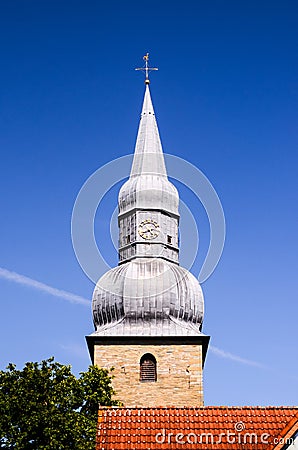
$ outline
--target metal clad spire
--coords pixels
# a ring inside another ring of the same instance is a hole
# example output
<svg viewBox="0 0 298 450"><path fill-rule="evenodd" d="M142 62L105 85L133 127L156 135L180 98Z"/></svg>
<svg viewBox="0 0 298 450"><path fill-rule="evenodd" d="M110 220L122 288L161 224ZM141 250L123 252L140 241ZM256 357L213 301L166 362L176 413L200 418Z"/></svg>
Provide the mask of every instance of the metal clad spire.
<svg viewBox="0 0 298 450"><path fill-rule="evenodd" d="M149 52L143 58L145 64L143 67L134 69L145 72L145 84L146 86L139 127L136 143L132 168L130 176L132 177L149 174L167 177L165 164L161 142L152 102L149 87L149 72L153 70L159 70L156 68L149 67Z"/></svg>
<svg viewBox="0 0 298 450"><path fill-rule="evenodd" d="M162 147L157 124L151 98L148 84L146 84L145 93L136 143L133 163L131 172L131 176L137 176L147 174L151 174L163 176L167 176L163 153Z"/></svg>

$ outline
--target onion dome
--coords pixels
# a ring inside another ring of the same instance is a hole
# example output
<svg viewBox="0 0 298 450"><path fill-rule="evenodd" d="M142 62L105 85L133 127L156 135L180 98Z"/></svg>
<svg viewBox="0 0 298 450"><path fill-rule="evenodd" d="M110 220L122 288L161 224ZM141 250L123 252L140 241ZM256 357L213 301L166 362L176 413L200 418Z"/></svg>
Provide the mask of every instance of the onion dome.
<svg viewBox="0 0 298 450"><path fill-rule="evenodd" d="M201 288L197 279L185 269L170 262L157 258L139 258L109 270L97 283L93 296L93 316L95 328L100 334L119 335L195 335L199 333L202 327L204 302Z"/></svg>

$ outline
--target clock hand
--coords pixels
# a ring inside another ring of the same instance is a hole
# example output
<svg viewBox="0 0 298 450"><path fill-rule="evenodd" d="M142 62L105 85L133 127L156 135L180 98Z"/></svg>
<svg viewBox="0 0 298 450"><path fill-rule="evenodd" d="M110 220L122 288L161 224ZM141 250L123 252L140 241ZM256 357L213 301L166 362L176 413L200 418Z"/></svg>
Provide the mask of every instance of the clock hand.
<svg viewBox="0 0 298 450"><path fill-rule="evenodd" d="M152 225L148 224L147 223L146 228L148 232L152 232L153 228Z"/></svg>

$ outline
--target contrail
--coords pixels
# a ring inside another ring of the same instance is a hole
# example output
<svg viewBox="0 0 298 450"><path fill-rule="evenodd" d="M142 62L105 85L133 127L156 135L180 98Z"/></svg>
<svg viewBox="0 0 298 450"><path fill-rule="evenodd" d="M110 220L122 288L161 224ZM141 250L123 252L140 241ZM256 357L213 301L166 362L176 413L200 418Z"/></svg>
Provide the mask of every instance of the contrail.
<svg viewBox="0 0 298 450"><path fill-rule="evenodd" d="M210 351L216 355L224 358L229 359L242 364L253 366L264 369L267 369L267 367L258 362L243 358L239 356L225 351L214 346L210 346Z"/></svg>
<svg viewBox="0 0 298 450"><path fill-rule="evenodd" d="M90 306L91 302L83 297L73 294L63 290L57 289L33 279L9 270L0 267L0 278L12 281L19 284L33 288L51 295L57 297L62 298L72 303L75 303L91 307Z"/></svg>

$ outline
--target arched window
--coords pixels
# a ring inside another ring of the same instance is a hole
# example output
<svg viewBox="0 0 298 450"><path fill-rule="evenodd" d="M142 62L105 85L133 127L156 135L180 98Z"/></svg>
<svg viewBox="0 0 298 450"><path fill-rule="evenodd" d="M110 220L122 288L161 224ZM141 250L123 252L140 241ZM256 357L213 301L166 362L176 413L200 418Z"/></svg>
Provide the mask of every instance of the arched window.
<svg viewBox="0 0 298 450"><path fill-rule="evenodd" d="M151 354L147 353L142 356L142 357L140 361L140 381L143 382L156 382L157 378L157 366L155 357Z"/></svg>

